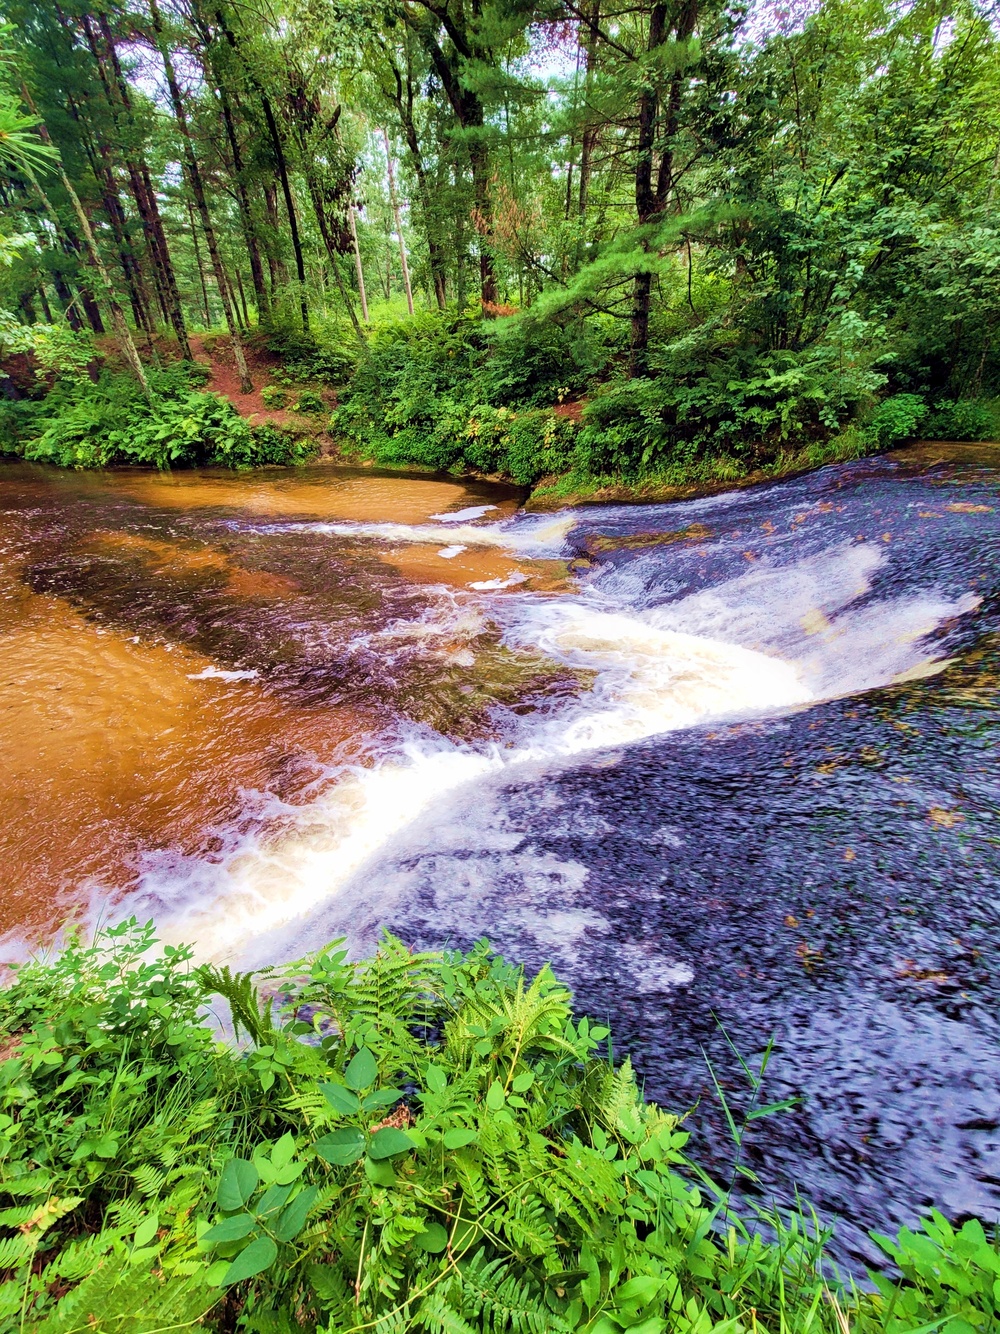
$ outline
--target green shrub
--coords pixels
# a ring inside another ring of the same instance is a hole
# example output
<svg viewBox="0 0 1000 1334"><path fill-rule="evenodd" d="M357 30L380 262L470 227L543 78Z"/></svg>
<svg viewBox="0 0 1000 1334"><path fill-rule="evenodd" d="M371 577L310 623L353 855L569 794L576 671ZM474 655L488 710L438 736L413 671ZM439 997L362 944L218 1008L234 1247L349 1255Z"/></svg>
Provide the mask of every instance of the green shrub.
<svg viewBox="0 0 1000 1334"><path fill-rule="evenodd" d="M86 380L61 380L43 399L7 415L10 427L0 417L0 428L5 430L7 448L31 461L81 468L131 464L159 467L211 465L243 469L265 464L300 463L308 451L288 434L251 427L224 397L193 387L204 380L189 364L179 363L166 369L148 372L154 401L148 402L130 374L104 371L95 385Z"/></svg>
<svg viewBox="0 0 1000 1334"><path fill-rule="evenodd" d="M580 440L580 464L593 475L634 476L672 464L688 468L697 460L722 456L759 463L770 461L778 452L798 448L837 429L877 387L883 378L865 370L843 371L832 348L816 348L804 353L776 352L761 355L748 348L731 346L699 336L680 340L660 352L654 374L639 380L615 380L595 396L585 411Z"/></svg>
<svg viewBox="0 0 1000 1334"><path fill-rule="evenodd" d="M307 390L301 390L297 396L292 410L305 414L323 413L327 408L320 395L313 391Z"/></svg>
<svg viewBox="0 0 1000 1334"><path fill-rule="evenodd" d="M267 409L284 409L287 399L287 392L285 388L274 384L270 384L263 387L261 394L262 402Z"/></svg>
<svg viewBox="0 0 1000 1334"><path fill-rule="evenodd" d="M155 1308L158 1328L191 1326L264 1332L394 1330L610 1334L629 1329L648 1334L776 1334L780 1331L902 1334L923 1327L987 1333L1000 1317L1000 1247L973 1221L956 1232L940 1216L882 1245L904 1278L877 1277L873 1295L831 1290L819 1240L795 1219L770 1219L770 1241L725 1212L725 1198L683 1157L686 1135L677 1118L642 1100L628 1062L615 1068L605 1054L607 1030L572 1016L569 993L545 968L530 982L481 943L468 954L414 954L389 937L374 958L351 964L337 945L267 977L281 1004L262 1003L250 975L192 966L188 949L154 950L153 930L132 920L87 946L72 934L61 957L22 966L0 999L0 1330L144 1334ZM227 1001L240 1049L219 1045L200 1008L217 992Z"/></svg>
<svg viewBox="0 0 1000 1334"><path fill-rule="evenodd" d="M357 366L358 342L353 332L340 322L314 320L312 332L307 333L302 329L297 297L293 300L286 299L273 310L263 330L263 340L267 349L281 358L282 367L273 373L275 378L288 384L317 380L338 386L349 378Z"/></svg>
<svg viewBox="0 0 1000 1334"><path fill-rule="evenodd" d="M922 424L921 431L925 438L932 440L978 441L996 441L999 433L996 411L982 401L968 400L950 402L938 402Z"/></svg>
<svg viewBox="0 0 1000 1334"><path fill-rule="evenodd" d="M928 415L929 407L920 395L911 393L900 393L891 396L882 401L868 419L864 428L866 437L873 447L886 448L916 436Z"/></svg>

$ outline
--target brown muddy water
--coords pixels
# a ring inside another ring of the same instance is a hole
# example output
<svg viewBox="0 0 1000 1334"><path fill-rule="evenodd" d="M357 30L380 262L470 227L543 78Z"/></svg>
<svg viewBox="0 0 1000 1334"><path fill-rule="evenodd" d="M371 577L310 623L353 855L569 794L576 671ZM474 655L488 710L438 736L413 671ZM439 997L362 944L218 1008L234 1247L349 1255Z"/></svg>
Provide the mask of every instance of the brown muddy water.
<svg viewBox="0 0 1000 1334"><path fill-rule="evenodd" d="M724 1178L731 1156L705 1064L707 1053L737 1105L746 1094L720 1025L749 1060L775 1037L767 1098L797 1097L795 1110L761 1124L748 1149L764 1201L787 1205L799 1188L838 1229L840 1252L851 1264L871 1254L866 1228L891 1228L935 1202L953 1217L996 1218L1000 1207L1000 1114L997 691L1000 680L1000 448L930 445L768 486L680 504L578 508L543 516L524 513L517 490L459 479L330 467L256 473L71 473L0 463L0 927L11 959L74 916L92 924L133 912L155 916L163 938L192 940L201 956L262 965L346 935L354 951L370 950L383 926L420 946L465 945L482 935L531 967L549 958L575 988L580 1007L608 1017L654 1096L674 1108L694 1107L695 1151Z"/></svg>

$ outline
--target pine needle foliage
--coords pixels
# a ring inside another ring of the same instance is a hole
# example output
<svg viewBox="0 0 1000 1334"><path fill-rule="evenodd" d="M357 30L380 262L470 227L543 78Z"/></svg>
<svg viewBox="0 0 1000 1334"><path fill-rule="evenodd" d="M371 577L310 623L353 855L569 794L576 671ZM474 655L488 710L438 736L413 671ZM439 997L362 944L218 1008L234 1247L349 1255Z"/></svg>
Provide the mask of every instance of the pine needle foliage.
<svg viewBox="0 0 1000 1334"><path fill-rule="evenodd" d="M1000 1250L977 1223L955 1230L938 1214L920 1231L881 1241L907 1281L879 1276L872 1296L838 1286L823 1259L822 1236L802 1219L771 1220L770 1239L732 1219L724 1197L685 1160L682 1122L641 1098L629 1062L614 1067L605 1054L607 1030L573 1015L569 991L546 968L530 980L481 943L467 954L416 954L388 935L374 958L352 963L339 945L264 977L192 965L189 950L155 949L152 926L129 921L88 945L72 935L60 956L19 967L0 1004L0 1334L148 1334L199 1327L221 1334L561 1334L831 1333L944 1329L956 1334L996 1328ZM223 997L245 1046L224 1046L203 1016L213 996Z"/></svg>

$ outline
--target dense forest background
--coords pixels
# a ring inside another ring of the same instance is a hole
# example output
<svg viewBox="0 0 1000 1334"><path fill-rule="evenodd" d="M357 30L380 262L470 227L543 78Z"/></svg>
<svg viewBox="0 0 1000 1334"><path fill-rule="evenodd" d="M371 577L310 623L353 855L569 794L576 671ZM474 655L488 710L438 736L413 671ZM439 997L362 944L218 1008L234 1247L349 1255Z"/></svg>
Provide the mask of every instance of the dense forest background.
<svg viewBox="0 0 1000 1334"><path fill-rule="evenodd" d="M64 464L294 461L312 446L293 431L243 417L204 387L197 352L218 346L247 390L269 354L266 393L280 403L285 383L315 413L337 400L330 427L338 446L387 462L499 472L527 484L543 478L717 480L860 454L908 438L995 439L1000 303L1000 45L993 6L968 0L831 0L789 4L680 0L3 0L0 120L0 350L3 354L2 449Z"/></svg>

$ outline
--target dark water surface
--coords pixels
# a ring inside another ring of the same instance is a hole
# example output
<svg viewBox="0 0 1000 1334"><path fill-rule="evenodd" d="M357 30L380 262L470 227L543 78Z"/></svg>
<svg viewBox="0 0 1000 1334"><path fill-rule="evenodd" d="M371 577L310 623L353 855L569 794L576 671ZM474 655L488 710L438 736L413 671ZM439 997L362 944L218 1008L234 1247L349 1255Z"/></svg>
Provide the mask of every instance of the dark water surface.
<svg viewBox="0 0 1000 1334"><path fill-rule="evenodd" d="M5 927L30 938L73 905L153 909L164 930L218 956L271 961L345 934L360 951L386 926L418 945L466 944L483 935L530 966L550 959L590 1012L609 1017L653 1097L692 1114L695 1153L725 1180L732 1156L705 1062L707 1053L736 1107L748 1096L719 1024L749 1061L774 1037L765 1099L800 1098L794 1110L755 1124L746 1153L766 1200L788 1205L798 1188L838 1230L838 1252L851 1262L873 1255L868 1228L891 1230L933 1204L953 1218L1000 1216L998 742L1000 448L928 446L744 492L672 506L590 507L546 517L517 512L518 495L482 484L323 469L249 478L60 477L21 465L0 469L0 743L11 760L2 816Z"/></svg>

